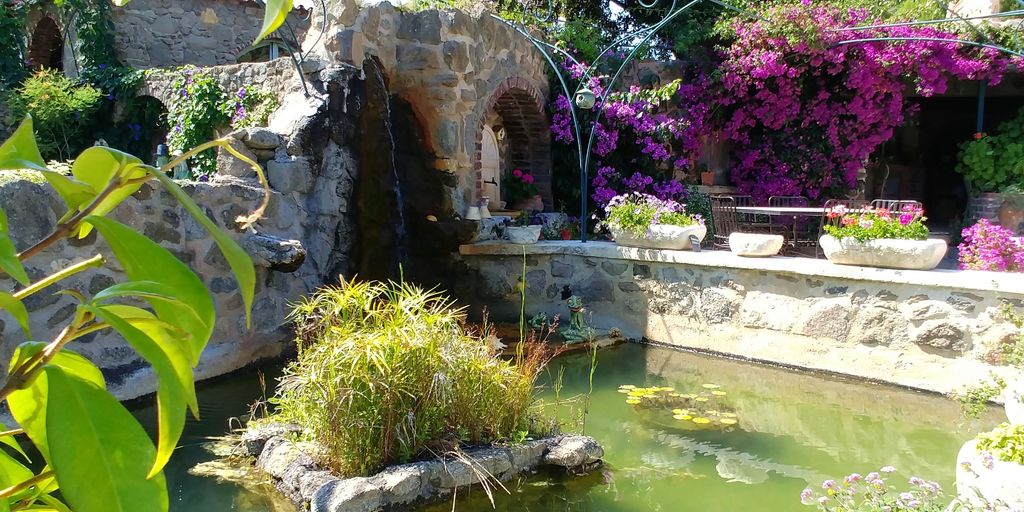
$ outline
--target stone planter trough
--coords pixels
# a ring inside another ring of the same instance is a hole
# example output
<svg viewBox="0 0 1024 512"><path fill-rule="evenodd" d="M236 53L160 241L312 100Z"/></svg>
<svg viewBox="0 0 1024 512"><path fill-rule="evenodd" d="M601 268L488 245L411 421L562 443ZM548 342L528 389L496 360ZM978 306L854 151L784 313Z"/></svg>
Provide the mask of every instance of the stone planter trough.
<svg viewBox="0 0 1024 512"><path fill-rule="evenodd" d="M740 256L749 257L767 257L777 255L783 246L784 238L782 235L778 235L751 233L744 233L734 232L729 235L728 243L730 251Z"/></svg>
<svg viewBox="0 0 1024 512"><path fill-rule="evenodd" d="M986 467L986 463L977 449L977 440L970 440L962 447L958 455L956 469L957 473L956 480L957 492L961 500L977 507L984 507L989 503L1001 503L1008 507L1004 510L1017 510L1024 507L1024 474L1024 465L996 460L991 462L991 468Z"/></svg>
<svg viewBox="0 0 1024 512"><path fill-rule="evenodd" d="M697 224L684 227L669 225L655 225L650 227L643 237L638 237L629 232L612 227L610 229L616 244L623 246L654 249L679 250L691 250L691 243L689 238L692 234L702 241L706 235L708 229L702 224Z"/></svg>
<svg viewBox="0 0 1024 512"><path fill-rule="evenodd" d="M532 226L511 226L506 228L507 239L511 242L517 244L533 244L538 242L541 234L542 226L538 225L534 225Z"/></svg>
<svg viewBox="0 0 1024 512"><path fill-rule="evenodd" d="M852 238L838 239L830 235L825 235L820 238L820 245L827 259L831 262L837 264L912 270L932 270L940 263L947 251L946 241L939 239L916 240L896 239L879 239L862 242Z"/></svg>

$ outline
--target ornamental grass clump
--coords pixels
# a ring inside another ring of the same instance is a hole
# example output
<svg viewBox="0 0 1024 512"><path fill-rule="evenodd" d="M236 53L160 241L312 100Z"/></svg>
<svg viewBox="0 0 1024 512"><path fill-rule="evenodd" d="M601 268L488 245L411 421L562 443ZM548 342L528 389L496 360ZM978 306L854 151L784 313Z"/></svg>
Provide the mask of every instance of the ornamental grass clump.
<svg viewBox="0 0 1024 512"><path fill-rule="evenodd" d="M523 343L513 361L499 359L489 343L462 328L463 316L447 298L406 283L343 282L339 285L325 287L297 305L291 315L297 326L298 358L287 366L274 402L281 419L303 425L305 438L319 445L318 461L344 475L371 474L385 466L444 453L460 445L486 445L537 433L533 395L535 378L549 358L546 352Z"/></svg>
<svg viewBox="0 0 1024 512"><path fill-rule="evenodd" d="M826 211L827 224L823 227L826 233L838 239L853 238L861 242L880 239L926 240L930 232L924 223L927 219L922 208L913 204L907 204L896 210L869 207L851 210L841 205Z"/></svg>
<svg viewBox="0 0 1024 512"><path fill-rule="evenodd" d="M672 200L663 200L651 195L642 193L633 193L613 197L605 207L607 218L605 222L610 228L624 231L639 237L644 236L653 225L670 225L684 227L705 223L699 214L693 215L686 213L686 205Z"/></svg>

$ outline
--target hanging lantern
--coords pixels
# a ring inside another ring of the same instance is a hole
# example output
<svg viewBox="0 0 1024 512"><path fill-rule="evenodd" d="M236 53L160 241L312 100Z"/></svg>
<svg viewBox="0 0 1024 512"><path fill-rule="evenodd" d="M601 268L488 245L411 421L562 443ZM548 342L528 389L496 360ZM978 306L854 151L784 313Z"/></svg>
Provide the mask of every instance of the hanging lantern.
<svg viewBox="0 0 1024 512"><path fill-rule="evenodd" d="M585 110L589 110L593 108L596 103L596 96L589 88L584 88L577 91L575 97L575 102L578 107Z"/></svg>

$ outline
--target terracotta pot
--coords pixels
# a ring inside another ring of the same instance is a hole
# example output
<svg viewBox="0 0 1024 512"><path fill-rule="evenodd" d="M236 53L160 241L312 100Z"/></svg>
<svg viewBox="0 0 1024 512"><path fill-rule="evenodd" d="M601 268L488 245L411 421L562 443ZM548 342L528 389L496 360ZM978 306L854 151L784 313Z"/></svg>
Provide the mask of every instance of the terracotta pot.
<svg viewBox="0 0 1024 512"><path fill-rule="evenodd" d="M713 186L715 178L715 173L711 171L705 171L700 173L701 184L708 187Z"/></svg>
<svg viewBox="0 0 1024 512"><path fill-rule="evenodd" d="M998 218L1000 225L1015 232L1018 235L1024 233L1024 195L1020 194L1004 194L1002 203L998 210Z"/></svg>
<svg viewBox="0 0 1024 512"><path fill-rule="evenodd" d="M538 194L532 197L514 202L512 209L519 211L543 211L544 205L542 196Z"/></svg>
<svg viewBox="0 0 1024 512"><path fill-rule="evenodd" d="M684 227L658 224L650 227L643 236L638 237L629 232L618 229L610 225L610 230L616 243L622 246L655 249L680 250L691 250L691 244L689 239L690 235L695 235L699 240L703 240L707 233L707 229L702 223Z"/></svg>

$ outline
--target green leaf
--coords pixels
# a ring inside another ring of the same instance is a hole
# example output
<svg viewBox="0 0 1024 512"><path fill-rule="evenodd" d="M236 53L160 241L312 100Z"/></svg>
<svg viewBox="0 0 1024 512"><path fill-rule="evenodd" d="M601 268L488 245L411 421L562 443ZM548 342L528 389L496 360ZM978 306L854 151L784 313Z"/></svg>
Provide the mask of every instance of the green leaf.
<svg viewBox="0 0 1024 512"><path fill-rule="evenodd" d="M39 152L34 136L32 118L28 114L11 137L0 145L0 169L11 170L22 169L47 170L46 165Z"/></svg>
<svg viewBox="0 0 1024 512"><path fill-rule="evenodd" d="M114 180L131 180L146 177L146 171L142 166L141 160L129 154L103 146L93 146L82 152L75 160L72 167L72 175L79 181L89 186L96 191L102 191ZM135 184L122 186L107 195L92 211L92 215L103 216L140 188L141 182ZM88 224L82 224L77 234L81 239L91 233L92 226Z"/></svg>
<svg viewBox="0 0 1024 512"><path fill-rule="evenodd" d="M33 472L16 460L5 451L0 450L0 489L5 489L34 477Z"/></svg>
<svg viewBox="0 0 1024 512"><path fill-rule="evenodd" d="M158 301L165 301L185 308L195 320L202 321L200 315L188 303L182 302L176 295L175 290L163 284L152 281L130 281L113 285L99 292L93 296L92 303L96 304L117 298L128 297L135 297Z"/></svg>
<svg viewBox="0 0 1024 512"><path fill-rule="evenodd" d="M48 394L47 380L42 372L37 377L9 395L8 402L13 417L22 427L30 439L46 460L50 460L48 438L46 426L47 411L45 406ZM68 373L93 384L101 389L106 388L101 371L87 359L80 355L65 349L55 354L48 366L61 368ZM39 342L24 342L16 349L9 367L9 372L45 348L47 344Z"/></svg>
<svg viewBox="0 0 1024 512"><path fill-rule="evenodd" d="M27 338L31 338L30 327L30 320L28 311L22 302L9 293L4 292L0 292L0 307L10 313L18 322Z"/></svg>
<svg viewBox="0 0 1024 512"><path fill-rule="evenodd" d="M86 220L97 228L111 248L129 278L135 281L150 281L160 283L165 289L174 291L174 297L180 304L163 300L146 299L160 319L178 327L192 335L190 361L193 366L198 364L200 354L205 347L212 333L215 317L213 301L203 282L183 263L162 247L127 226L110 219L90 216Z"/></svg>
<svg viewBox="0 0 1024 512"><path fill-rule="evenodd" d="M253 43L254 45L268 36L281 26L292 9L293 5L293 0L266 0L265 7L264 21L260 32Z"/></svg>
<svg viewBox="0 0 1024 512"><path fill-rule="evenodd" d="M43 176L54 190L56 190L71 212L76 212L84 205L90 202L99 192L89 185L72 178L53 171L41 171Z"/></svg>
<svg viewBox="0 0 1024 512"><path fill-rule="evenodd" d="M248 328L251 324L250 315L254 296L256 276L252 260L244 250L209 218L201 208L171 179L161 172L155 169L151 169L151 174L155 176L191 215L198 222L208 231L229 264L236 279L245 306L246 322Z"/></svg>
<svg viewBox="0 0 1024 512"><path fill-rule="evenodd" d="M159 325L147 321L156 318L151 313L136 307L111 305L103 307L86 307L124 337L127 342L153 367L158 379L157 397L159 432L156 458L149 474L150 477L160 472L171 456L184 429L186 404L192 408L194 414L198 414L189 347L168 335Z"/></svg>
<svg viewBox="0 0 1024 512"><path fill-rule="evenodd" d="M44 370L49 389L46 428L49 434L51 461L62 494L72 509L78 512L108 512L167 511L169 506L165 479L162 472L151 478L147 476L157 452L148 435L131 414L108 392L57 367L48 366Z"/></svg>
<svg viewBox="0 0 1024 512"><path fill-rule="evenodd" d="M31 460L13 434L2 436L0 436L0 443L6 445L14 450L22 456L25 460L29 461ZM0 421L0 429L7 431L9 428Z"/></svg>
<svg viewBox="0 0 1024 512"><path fill-rule="evenodd" d="M20 260L18 259L17 250L13 242L9 236L9 227L8 218L4 210L0 207L0 268L10 276L20 283L27 286L29 279Z"/></svg>

